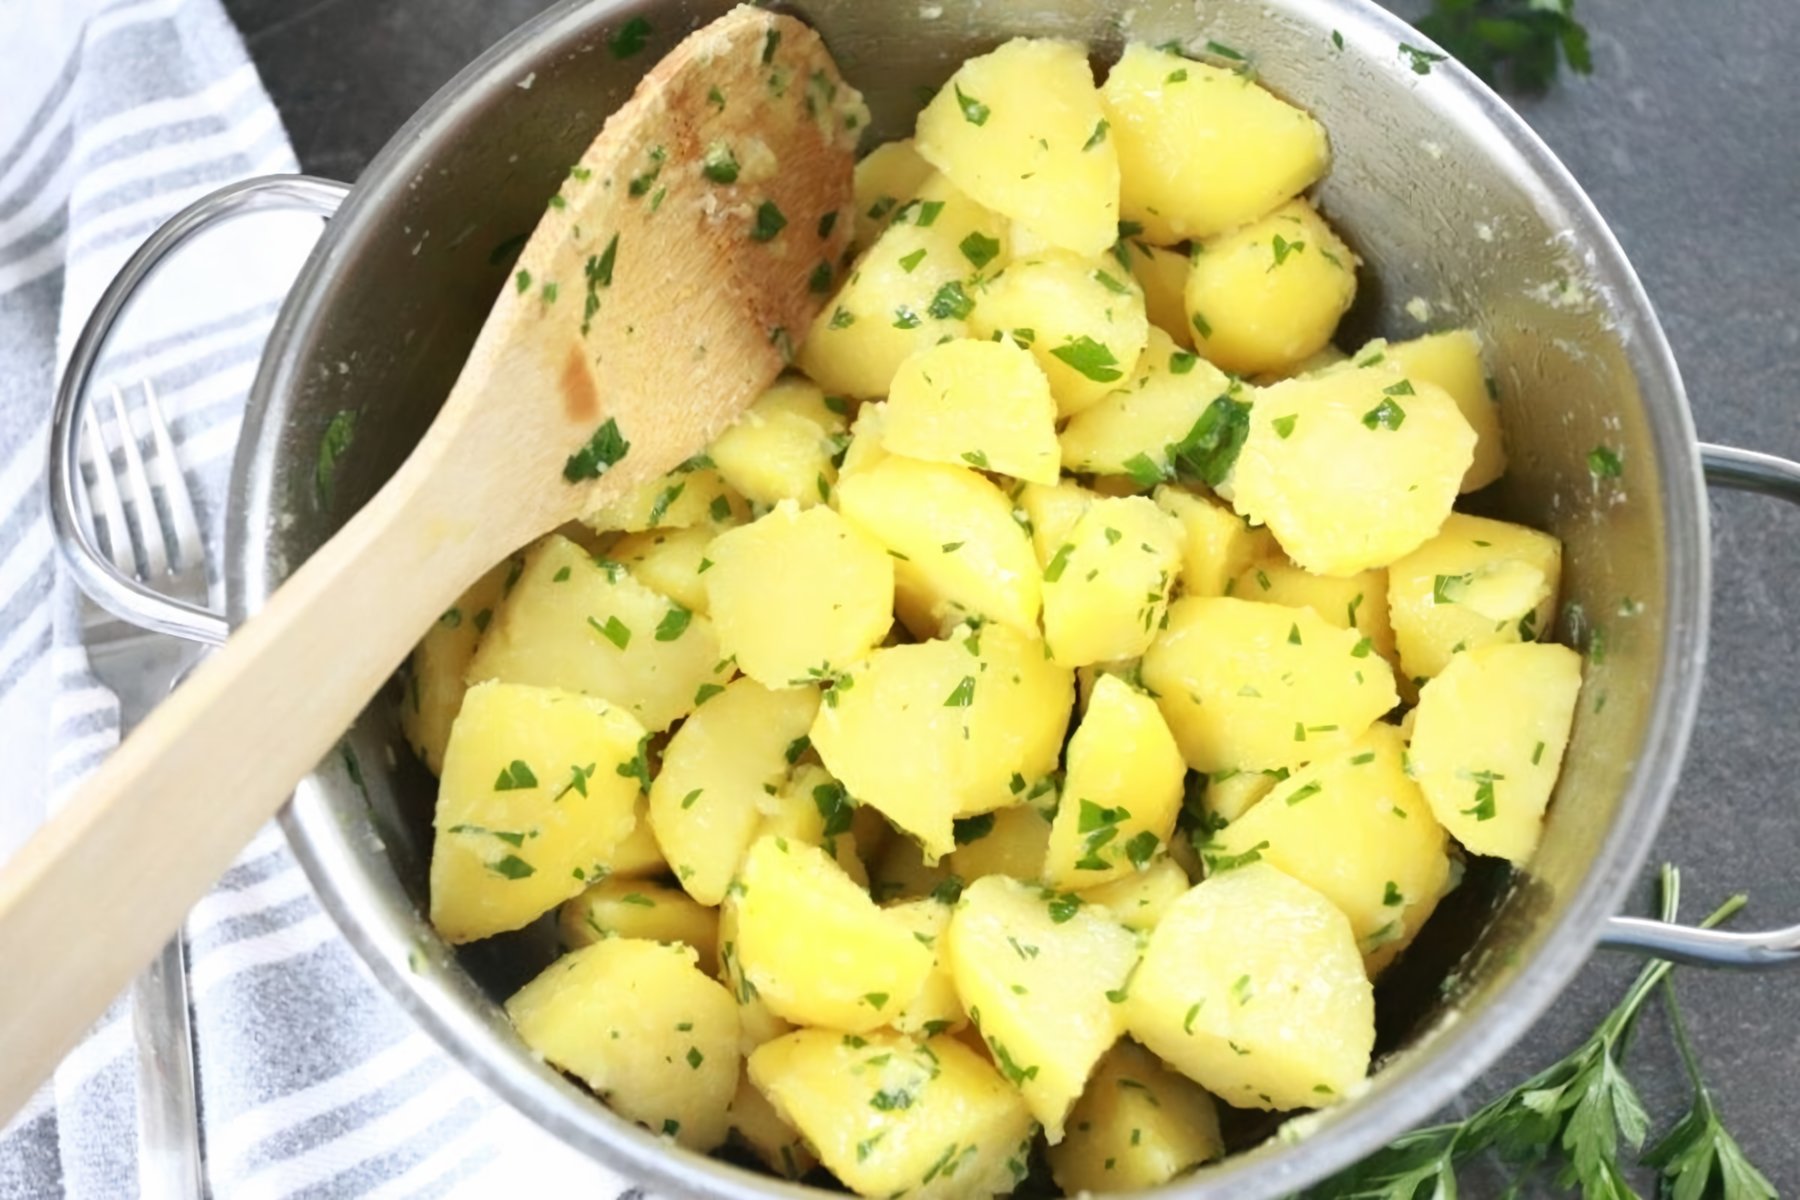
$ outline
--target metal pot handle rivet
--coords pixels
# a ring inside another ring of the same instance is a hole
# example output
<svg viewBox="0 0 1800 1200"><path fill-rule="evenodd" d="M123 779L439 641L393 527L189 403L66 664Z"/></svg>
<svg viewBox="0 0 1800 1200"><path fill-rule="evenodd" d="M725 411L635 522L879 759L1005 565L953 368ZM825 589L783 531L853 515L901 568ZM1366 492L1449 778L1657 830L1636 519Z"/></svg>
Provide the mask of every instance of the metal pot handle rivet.
<svg viewBox="0 0 1800 1200"><path fill-rule="evenodd" d="M78 516L76 493L81 484L80 437L90 380L112 331L134 301L137 292L169 256L195 236L229 219L254 213L295 212L331 217L351 190L344 183L302 175L273 175L242 180L214 191L174 215L141 245L105 290L75 344L53 405L48 476L53 528L66 563L84 591L112 615L143 628L210 645L223 644L230 630L225 617L209 609L164 595L120 571L99 549Z"/></svg>
<svg viewBox="0 0 1800 1200"><path fill-rule="evenodd" d="M1609 921L1601 937L1601 946L1699 966L1757 969L1800 964L1800 924L1766 931L1742 932L1707 929L1666 923L1650 919L1615 916ZM1800 463L1761 453L1725 446L1703 444L1699 446L1705 477L1710 485L1770 495L1800 505Z"/></svg>

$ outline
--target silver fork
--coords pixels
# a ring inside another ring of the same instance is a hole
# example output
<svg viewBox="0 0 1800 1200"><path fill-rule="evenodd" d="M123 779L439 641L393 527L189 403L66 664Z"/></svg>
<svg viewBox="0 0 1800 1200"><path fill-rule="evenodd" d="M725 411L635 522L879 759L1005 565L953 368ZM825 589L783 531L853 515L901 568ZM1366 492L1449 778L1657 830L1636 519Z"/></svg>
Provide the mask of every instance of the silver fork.
<svg viewBox="0 0 1800 1200"><path fill-rule="evenodd" d="M202 535L164 414L149 381L141 383L142 403L134 409L116 386L111 389L111 420L103 426L92 401L83 409L84 487L77 490L79 515L102 550L121 571L175 598L204 602L209 591ZM138 1055L138 1156L140 1196L145 1200L196 1200L203 1195L201 1149L184 946L179 932L132 987L134 1034ZM92 607L82 635L94 673L118 696L122 738L160 701L198 657L194 647L167 635L143 631ZM139 429L147 425L148 467ZM114 445L124 465L116 470Z"/></svg>

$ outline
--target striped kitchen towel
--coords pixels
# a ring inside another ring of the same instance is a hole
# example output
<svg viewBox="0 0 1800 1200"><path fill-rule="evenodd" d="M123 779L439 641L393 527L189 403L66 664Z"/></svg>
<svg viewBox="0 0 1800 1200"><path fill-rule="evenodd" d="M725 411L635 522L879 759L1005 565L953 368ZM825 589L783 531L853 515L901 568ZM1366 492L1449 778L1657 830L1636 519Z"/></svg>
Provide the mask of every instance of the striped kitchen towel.
<svg viewBox="0 0 1800 1200"><path fill-rule="evenodd" d="M50 401L60 364L101 291L132 250L167 216L218 185L247 176L296 168L282 125L218 0L15 0L0 4L0 754L10 782L0 795L0 859L7 856L118 741L117 703L91 676L81 646L82 606L52 549L43 486ZM623 1183L525 1124L438 1050L368 979L319 906L278 831L270 826L194 911L187 927L208 1184L215 1197L561 1194L614 1195ZM318 231L318 221L254 219L223 230L183 254L120 330L97 384L153 382L163 402L206 529L217 547L221 501L244 398L282 294ZM0 1198L119 1198L136 1194L134 1050L127 1001L121 1000L0 1137Z"/></svg>

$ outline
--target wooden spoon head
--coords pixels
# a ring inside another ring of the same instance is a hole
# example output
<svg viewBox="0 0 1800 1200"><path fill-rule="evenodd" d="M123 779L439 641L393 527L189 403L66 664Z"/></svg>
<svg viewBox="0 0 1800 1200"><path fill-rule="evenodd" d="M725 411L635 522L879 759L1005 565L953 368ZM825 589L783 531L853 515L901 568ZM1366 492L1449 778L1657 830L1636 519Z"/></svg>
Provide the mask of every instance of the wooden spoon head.
<svg viewBox="0 0 1800 1200"><path fill-rule="evenodd" d="M498 554L662 474L704 448L777 376L845 268L853 225L852 154L868 114L859 94L844 82L817 33L793 18L743 6L690 35L651 71L571 170L520 256L512 285L501 294L433 431L462 449L460 470L494 478L512 540Z"/></svg>

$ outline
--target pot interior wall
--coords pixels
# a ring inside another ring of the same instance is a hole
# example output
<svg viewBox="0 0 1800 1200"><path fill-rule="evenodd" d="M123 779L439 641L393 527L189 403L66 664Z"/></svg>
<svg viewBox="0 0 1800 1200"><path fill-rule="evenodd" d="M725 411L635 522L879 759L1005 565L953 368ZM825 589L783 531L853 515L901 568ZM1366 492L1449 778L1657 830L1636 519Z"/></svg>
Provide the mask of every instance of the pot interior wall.
<svg viewBox="0 0 1800 1200"><path fill-rule="evenodd" d="M1341 51L1309 0L1205 5L1149 0L1115 16L1115 6L1051 0L925 5L816 0L791 6L823 31L847 74L871 99L877 139L906 133L924 90L942 83L957 62L1020 32L1085 39L1103 66L1127 39L1179 40L1196 53L1211 39L1247 54L1262 82L1314 113L1331 132L1336 163L1319 201L1364 260L1360 297L1342 341L1471 324L1485 337L1507 432L1511 471L1476 507L1552 530L1566 543L1561 640L1607 648L1594 655L1561 787L1538 861L1522 877L1479 863L1383 988L1383 1051L1426 1045L1452 1012L1478 1017L1553 927L1607 839L1652 713L1666 633L1665 491L1658 449L1628 353L1637 331L1621 324L1592 268L1594 249L1566 231L1579 218L1526 176L1520 153L1482 121L1479 97L1408 71L1386 26L1345 5ZM308 289L283 320L289 342L264 370L239 472L234 608L248 611L387 479L433 417L510 266L511 256L573 160L643 71L689 28L729 6L696 2L564 8L551 24L576 32L514 76L481 83L443 136L400 136L323 249ZM399 738L390 695L366 712L348 744L359 770L328 762L300 800L330 814L375 888L393 896L428 959L451 961L423 921L434 785ZM459 993L473 1011L504 995L543 964L553 947L541 928L457 952L477 986ZM317 467L324 430L340 411L355 414L355 435L323 491ZM642 53L620 60L607 39L641 11L653 30ZM1596 480L1586 455L1604 444L1626 464L1622 482Z"/></svg>

